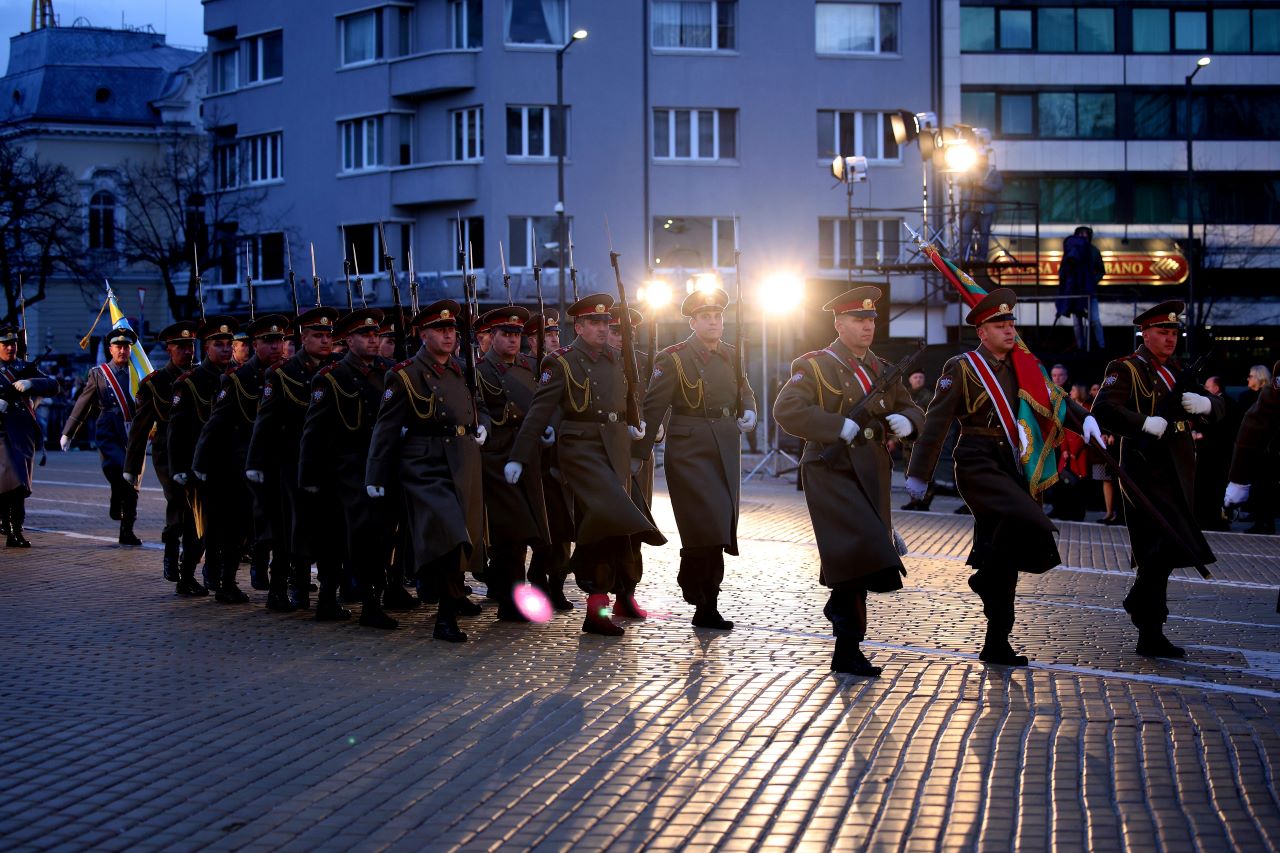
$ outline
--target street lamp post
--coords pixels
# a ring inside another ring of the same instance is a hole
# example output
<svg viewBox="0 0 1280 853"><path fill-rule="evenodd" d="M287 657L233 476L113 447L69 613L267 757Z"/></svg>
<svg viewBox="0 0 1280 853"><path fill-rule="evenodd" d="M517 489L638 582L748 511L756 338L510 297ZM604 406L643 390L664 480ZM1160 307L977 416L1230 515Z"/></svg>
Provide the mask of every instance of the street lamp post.
<svg viewBox="0 0 1280 853"><path fill-rule="evenodd" d="M564 198L564 165L566 142L566 128L563 92L563 81L564 55L576 42L586 38L588 34L585 29L579 29L573 32L569 40L556 51L556 109L557 127L555 135L557 170L557 202L555 206L558 222L557 240L558 244L558 295L559 311L562 318L566 316L565 270L567 237Z"/></svg>
<svg viewBox="0 0 1280 853"><path fill-rule="evenodd" d="M1192 351L1197 327L1196 305L1194 294L1195 267L1193 202L1194 198L1194 178L1192 116L1192 81L1199 71L1210 64L1212 58L1205 56L1197 60L1195 68L1185 78L1185 106L1184 111L1186 162L1186 196L1187 234L1186 247L1188 266L1188 304L1187 311L1189 331L1188 340L1188 349Z"/></svg>

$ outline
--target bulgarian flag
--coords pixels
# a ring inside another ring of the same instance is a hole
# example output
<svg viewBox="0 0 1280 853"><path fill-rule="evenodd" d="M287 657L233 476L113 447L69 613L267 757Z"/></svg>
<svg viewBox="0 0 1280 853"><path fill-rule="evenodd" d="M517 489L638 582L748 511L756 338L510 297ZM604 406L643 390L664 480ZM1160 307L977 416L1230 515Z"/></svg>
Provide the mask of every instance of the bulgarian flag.
<svg viewBox="0 0 1280 853"><path fill-rule="evenodd" d="M1022 444L1020 458L1031 494L1038 496L1058 481L1056 449L1064 437L1063 421L1066 413L1066 393L1052 382L1043 366L1019 336L1011 354L1012 362L1019 388L1016 418ZM912 231L915 242L946 280L953 285L971 309L988 293L971 278Z"/></svg>
<svg viewBox="0 0 1280 853"><path fill-rule="evenodd" d="M80 342L81 349L87 349L91 337L104 312L109 312L112 329L128 329L134 332L127 318L119 307L109 282L107 282L107 297L94 322L89 331ZM154 369L140 340L132 345L130 356L130 394L135 397L141 380L151 373Z"/></svg>

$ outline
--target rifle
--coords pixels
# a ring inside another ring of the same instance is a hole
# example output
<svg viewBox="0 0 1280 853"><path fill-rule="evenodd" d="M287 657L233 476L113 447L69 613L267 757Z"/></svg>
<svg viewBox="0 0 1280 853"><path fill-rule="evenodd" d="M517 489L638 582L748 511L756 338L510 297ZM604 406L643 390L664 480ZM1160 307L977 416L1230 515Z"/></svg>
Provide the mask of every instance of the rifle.
<svg viewBox="0 0 1280 853"><path fill-rule="evenodd" d="M198 265L197 247L194 242L192 245L193 267L196 289L196 293L200 310L200 316L202 323L206 316L201 277Z"/></svg>
<svg viewBox="0 0 1280 853"><path fill-rule="evenodd" d="M742 313L743 293L743 287L740 266L740 252L735 245L734 255L735 275L737 282L737 297L735 309L736 317L734 366L736 387L736 412L739 419L745 417L744 382L744 334ZM737 237L737 229L735 220L735 244Z"/></svg>
<svg viewBox="0 0 1280 853"><path fill-rule="evenodd" d="M320 307L321 303L321 281L317 273L316 263L314 249L314 243L310 242L311 273L312 280L315 291L316 307Z"/></svg>
<svg viewBox="0 0 1280 853"><path fill-rule="evenodd" d="M356 276L356 287L361 297L362 303L362 307L367 307L365 296L363 280L358 267L358 256L353 247L352 256L352 262ZM352 312L353 306L352 293L349 280L348 281L348 310Z"/></svg>
<svg viewBox="0 0 1280 853"><path fill-rule="evenodd" d="M476 347L472 301L472 295L476 287L476 277L468 270L469 245L465 250L462 246L461 219L458 223L459 261L463 277L463 308L460 319L461 345L464 363L463 375L471 401L473 418L472 433L477 434L479 425L478 386Z"/></svg>
<svg viewBox="0 0 1280 853"><path fill-rule="evenodd" d="M1181 398L1183 393L1200 393L1204 391L1203 384L1199 379L1200 374L1213 352L1212 348L1180 373L1169 393L1162 399L1156 414L1172 422L1186 419L1187 415L1181 405Z"/></svg>
<svg viewBox="0 0 1280 853"><path fill-rule="evenodd" d="M395 355L397 362L407 358L407 342L404 327L404 316L398 284L394 271L393 260L386 242L383 223L379 220L378 229L383 251L383 259L392 285L393 301L396 314L395 323ZM363 288L361 293L363 304L364 299Z"/></svg>
<svg viewBox="0 0 1280 853"><path fill-rule="evenodd" d="M27 320L25 310L25 297L23 280L20 272L18 275L18 289L21 329L20 347L18 348L17 357L27 359L29 345L27 333Z"/></svg>
<svg viewBox="0 0 1280 853"><path fill-rule="evenodd" d="M291 246L286 232L285 236L287 260L288 264L288 276L294 310L294 314L295 320L301 313L297 290L294 270L292 264ZM302 348L301 333L294 322L294 339L295 349L300 352Z"/></svg>
<svg viewBox="0 0 1280 853"><path fill-rule="evenodd" d="M418 284L416 280L416 276L413 259L412 246L410 246L407 251L408 259L408 268L411 312L416 315L419 309L418 298Z"/></svg>
<svg viewBox="0 0 1280 853"><path fill-rule="evenodd" d="M639 402L639 380L635 357L633 329L630 320L630 311L618 261L620 255L613 250L611 235L606 217L606 230L608 239L610 262L614 272L619 296L618 304L621 320L619 327L622 337L622 360L626 389L626 421L631 427L640 428L641 416Z"/></svg>
<svg viewBox="0 0 1280 853"><path fill-rule="evenodd" d="M510 283L511 277L508 272L505 260L505 255L502 241L499 239L499 246L501 267L502 279L504 288L508 301L508 305L512 305L511 290Z"/></svg>
<svg viewBox="0 0 1280 853"><path fill-rule="evenodd" d="M252 271L252 250L246 242L244 252L246 267L246 278L250 317L251 322L256 319L255 304Z"/></svg>
<svg viewBox="0 0 1280 853"><path fill-rule="evenodd" d="M540 275L541 269L535 265L533 269L536 295L538 306L539 321L535 335L535 373L541 370L542 362L546 354L545 326L547 321L546 312Z"/></svg>
<svg viewBox="0 0 1280 853"><path fill-rule="evenodd" d="M577 279L577 271L574 262L574 245L572 237L572 227L571 223L568 227L569 267L573 302L576 303L579 299ZM559 272L563 277L563 271Z"/></svg>
<svg viewBox="0 0 1280 853"><path fill-rule="evenodd" d="M342 242L344 275L346 283L348 309L348 313L354 310L351 284L350 277L350 262L347 255L347 244L345 238L345 227L340 225L340 233ZM357 276L359 276L358 269L357 270Z"/></svg>
<svg viewBox="0 0 1280 853"><path fill-rule="evenodd" d="M862 415L870 406L873 401L883 401L883 396L895 382L899 382L924 352L927 344L922 340L917 343L916 349L903 358L880 376L864 396L844 414L845 418L852 420L865 430L855 438L855 443L863 443L867 437L865 431L868 427L861 419ZM830 467L835 465L848 446L844 441L837 441L825 446L821 452L821 460ZM881 417L876 413L871 419Z"/></svg>

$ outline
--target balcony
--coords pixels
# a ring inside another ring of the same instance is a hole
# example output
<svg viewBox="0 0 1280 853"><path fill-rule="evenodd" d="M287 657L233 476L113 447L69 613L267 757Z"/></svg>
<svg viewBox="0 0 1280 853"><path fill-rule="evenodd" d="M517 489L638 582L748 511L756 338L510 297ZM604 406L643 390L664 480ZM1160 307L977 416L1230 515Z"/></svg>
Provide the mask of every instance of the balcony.
<svg viewBox="0 0 1280 853"><path fill-rule="evenodd" d="M394 206L411 207L442 203L469 201L476 200L480 164L476 162L441 162L416 165L392 170L391 185L391 199Z"/></svg>
<svg viewBox="0 0 1280 853"><path fill-rule="evenodd" d="M395 60L390 63L391 78L390 90L392 97L411 98L421 98L474 88L476 84L478 63L481 52L477 50L449 50L424 53Z"/></svg>
<svg viewBox="0 0 1280 853"><path fill-rule="evenodd" d="M233 39L238 23L237 4L228 0L202 0L203 10L203 32L207 34L218 33L222 34L229 33Z"/></svg>

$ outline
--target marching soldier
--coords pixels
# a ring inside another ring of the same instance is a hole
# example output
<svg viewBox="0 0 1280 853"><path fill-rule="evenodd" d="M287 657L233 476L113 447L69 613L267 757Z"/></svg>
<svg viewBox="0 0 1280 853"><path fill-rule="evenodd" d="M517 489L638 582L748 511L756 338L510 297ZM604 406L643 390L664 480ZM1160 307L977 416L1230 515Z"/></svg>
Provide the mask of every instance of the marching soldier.
<svg viewBox="0 0 1280 853"><path fill-rule="evenodd" d="M611 591L615 594L614 614L623 617L637 619L647 618L647 611L639 607L634 595L643 577L642 537L637 535L631 537L631 558L619 567L620 571L615 571L615 588ZM648 507L652 504L654 480L654 456L651 442L642 456L636 456L640 442L632 442L631 474L629 485L633 501ZM623 346L621 306L615 305L610 308L608 346L620 354ZM649 383L648 353L638 350L634 351L640 388L647 388ZM643 315L634 308L629 308L629 319L633 332L643 323ZM663 418L649 419L656 427L648 433L661 438Z"/></svg>
<svg viewBox="0 0 1280 853"><path fill-rule="evenodd" d="M299 483L306 492L320 495L321 502L342 507L346 542L335 544L355 567L362 596L361 625L385 629L397 628L398 622L384 611L384 594L388 605L400 607L400 600L409 597L401 584L387 584L396 517L365 492L364 483L369 447L383 391L385 374L391 364L379 355L382 343L379 332L384 313L375 307L355 310L341 319L335 333L348 340L348 351L341 361L322 367L313 379L311 397L301 437L299 463ZM320 580L320 610L326 607L341 578L330 574L331 563L326 562Z"/></svg>
<svg viewBox="0 0 1280 853"><path fill-rule="evenodd" d="M395 542L383 604L386 609L400 611L411 610L420 606L422 601L404 590L406 579L413 573L411 547L412 537L408 528L407 515L404 500L400 497L393 502L388 502L394 509L394 520L392 524ZM379 334L381 341L380 355L385 363L384 372L396 363L395 354L397 342L397 324L404 324L401 328L408 329L410 317L408 307L383 309L384 315ZM407 336L405 342L408 357L416 351L415 341ZM373 414L376 419L376 407ZM365 451L367 457L367 444Z"/></svg>
<svg viewBox="0 0 1280 853"><path fill-rule="evenodd" d="M31 492L34 456L43 434L35 415L35 397L53 397L60 391L58 382L42 373L35 365L17 356L21 331L12 325L0 326L0 521L6 522L6 548L30 548L32 544L24 537L22 528L25 522L25 499Z"/></svg>
<svg viewBox="0 0 1280 853"><path fill-rule="evenodd" d="M681 306L681 314L688 318L692 334L684 341L663 350L656 360L645 401L644 421L657 425L671 412L666 432L666 478L681 539L679 582L685 601L695 606L693 626L729 630L733 624L718 612L718 598L724 574L724 552L736 556L741 474L741 435L756 428L755 397L743 377L744 417L736 419L737 389L734 348L722 340L728 295L722 290L692 292ZM633 460L649 461L653 440L648 436L632 445Z"/></svg>
<svg viewBox="0 0 1280 853"><path fill-rule="evenodd" d="M297 317L294 322L302 337L302 347L295 355L267 372L245 462L245 475L250 482L268 487L268 494L277 495L275 548L288 551L288 559L276 558L271 569L267 606L270 610L287 613L297 609L310 610L310 568L313 558L318 564L338 559L331 553L315 552L309 536L318 514L314 501L300 489L298 478L298 449L311 396L311 383L315 373L331 359L334 324L340 313L336 308L317 306Z"/></svg>
<svg viewBox="0 0 1280 853"><path fill-rule="evenodd" d="M539 481L536 477L515 486L506 483L503 469L536 389L533 359L519 353L524 325L530 319L528 310L518 306L507 305L489 311L481 318L479 328L490 335L490 347L478 366L481 397L490 420L490 433L482 451L484 490L489 548L489 561L485 574L491 597L498 601L497 619L505 621L528 621L516 606L513 597L513 590L525 580L525 555L530 546L540 545L548 539L547 524ZM549 425L544 433L543 443L553 439L554 431Z"/></svg>
<svg viewBox="0 0 1280 853"><path fill-rule="evenodd" d="M899 381L878 392L872 391L887 364L871 351L881 290L870 286L852 289L827 303L822 309L833 313L838 338L822 350L808 353L792 362L790 381L779 392L773 413L780 428L806 441L801 461L804 490L821 562L820 582L832 590L823 613L831 620L836 641L831 670L860 676L878 676L882 669L871 664L859 647L867 632L867 592L891 592L900 589L905 571L893 539L889 500L892 463L884 445L887 437L905 438L919 431L924 417ZM880 398L855 421L846 416L851 408L872 392ZM831 444L841 449L834 462L828 463L821 454Z"/></svg>
<svg viewBox="0 0 1280 853"><path fill-rule="evenodd" d="M205 596L210 590L195 580L195 568L203 553L205 557L204 582L216 587L221 562L216 543L209 535L206 520L208 493L192 475L195 450L201 432L209 417L224 374L230 364L232 339L237 329L236 322L232 317L218 315L205 318L196 334L203 347L203 357L197 366L178 377L175 384L166 439L172 481L185 490L202 547L185 549L181 556L180 578L175 591L183 596Z"/></svg>
<svg viewBox="0 0 1280 853"><path fill-rule="evenodd" d="M130 354L137 337L131 329L119 328L109 331L107 338L110 360L91 369L64 427L60 443L63 450L67 450L82 425L96 416L96 438L103 472L111 488L109 517L120 522L118 542L122 545L138 546L142 544L133 531L137 513L138 490L124 479L125 446L135 407L130 385Z"/></svg>
<svg viewBox="0 0 1280 853"><path fill-rule="evenodd" d="M190 367L194 357L197 323L193 321L180 321L163 329L156 337L166 348L170 363L141 379L135 401L135 414L126 445L123 479L136 487L144 471L147 442L151 442L153 464L166 501L165 522L161 537L164 547L163 578L176 584L180 579L181 554L183 550L198 552L202 550L185 491L172 480L167 435L176 382Z"/></svg>
<svg viewBox="0 0 1280 853"><path fill-rule="evenodd" d="M415 356L396 365L385 375L382 400L370 447L365 479L368 496L385 501L388 487L398 482L406 497L416 570L441 591L433 637L450 642L465 642L467 638L457 625L458 615L478 615L480 607L468 599L463 577L474 556L484 556L484 516L480 448L487 436L487 416L481 412L454 354L460 305L452 300L440 300L422 309L412 322L424 344Z"/></svg>
<svg viewBox="0 0 1280 853"><path fill-rule="evenodd" d="M202 430L193 456L192 473L208 486L212 499L208 514L212 536L216 539L221 562L216 600L221 603L235 604L248 602L249 598L235 583L241 558L254 535L255 523L263 525L268 508L252 492L245 476L247 453L261 397L265 373L280 361L289 320L282 315L267 315L252 321L247 330L254 352L244 364L224 376L209 417Z"/></svg>
<svg viewBox="0 0 1280 853"><path fill-rule="evenodd" d="M920 434L912 452L906 485L913 499L923 499L952 421L960 423L961 433L954 450L956 484L974 517L973 544L967 563L975 569L967 583L981 598L988 624L980 660L997 665L1025 666L1029 659L1014 652L1008 640L1015 620L1015 597L1019 571L1042 574L1061 562L1054 534L1057 530L1045 514L1039 498L1031 494L1021 461L1022 444L1027 440L1015 418L1020 390L1011 352L1018 343L1013 311L1017 298L1009 289L996 289L970 310L965 321L976 327L981 346L946 362ZM1048 392L1066 402L1067 426L1080 432L1086 442L1101 436L1097 422L1078 404L1064 397L1062 390L1052 385Z"/></svg>
<svg viewBox="0 0 1280 853"><path fill-rule="evenodd" d="M1125 515L1137 577L1123 604L1139 634L1136 652L1142 656L1182 658L1186 652L1164 636L1163 625L1167 618L1167 582L1173 568L1212 564L1216 560L1195 519L1192 500L1195 468L1194 428L1221 420L1226 409L1222 398L1206 393L1195 377L1186 375L1174 356L1182 328L1179 318L1185 305L1177 300L1160 303L1134 318L1144 341L1134 353L1111 361L1092 409L1100 424L1120 439L1120 464L1157 510L1195 549L1188 554L1181 543L1171 540L1150 516L1135 507L1131 494L1122 489L1126 506Z"/></svg>
<svg viewBox="0 0 1280 853"><path fill-rule="evenodd" d="M539 385L504 472L509 483L518 483L525 469L536 470L541 460L540 443L553 419L560 415L558 464L573 494L576 517L575 549L569 563L580 588L589 595L583 631L615 637L624 631L610 620L609 593L617 588L616 572L631 559L631 536L639 535L645 544L660 545L666 541L649 516L648 507L636 504L629 490L630 441L644 437L644 424L630 428L626 422L626 388L620 354L607 346L609 310L614 300L608 294L594 294L577 301L568 311L574 319L576 337L572 345L549 352L540 370Z"/></svg>
<svg viewBox="0 0 1280 853"><path fill-rule="evenodd" d="M574 531L572 494L564 480L558 461L558 450L554 439L560 418L558 412L553 415L542 439L540 473L543 501L547 518L549 541L533 546L528 571L529 582L546 594L557 611L565 612L573 610L574 606L564 594L564 584L567 576ZM530 343L530 351L535 352L538 327L545 323L543 330L545 354L560 349L558 314L553 311L531 316L524 326L524 332Z"/></svg>

